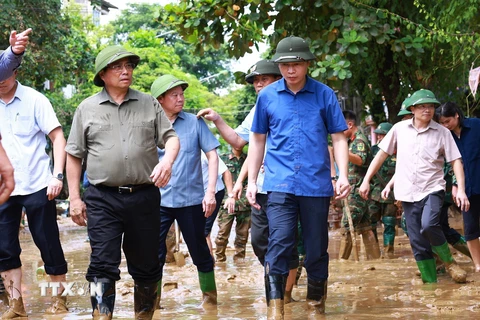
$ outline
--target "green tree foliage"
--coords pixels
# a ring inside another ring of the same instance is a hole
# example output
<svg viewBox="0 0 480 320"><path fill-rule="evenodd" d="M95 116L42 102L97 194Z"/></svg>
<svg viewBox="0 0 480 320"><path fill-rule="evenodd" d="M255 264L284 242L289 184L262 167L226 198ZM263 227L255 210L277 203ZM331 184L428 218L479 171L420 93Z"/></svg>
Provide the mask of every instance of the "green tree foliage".
<svg viewBox="0 0 480 320"><path fill-rule="evenodd" d="M461 1L393 0L311 0L237 0L182 0L178 3L165 6L169 14L167 21L179 30L184 39L196 47L198 51L211 46L219 47L227 43L230 56L238 57L252 51L252 47L267 39L271 46L271 52L282 38L289 35L296 35L307 39L318 59L311 69L311 75L337 89L343 90L348 81L349 94L361 95L364 104L379 106L384 99L390 115L396 115L404 98L413 91L422 88L433 89L442 100L450 99L464 104L468 70L472 61L479 61L480 43L480 0Z"/></svg>
<svg viewBox="0 0 480 320"><path fill-rule="evenodd" d="M156 30L155 36L165 40L162 45L172 46L176 55L181 58L177 63L182 70L195 76L200 79L209 77L204 83L211 91L221 88L227 88L233 80L228 71L229 59L225 47L211 48L200 53L195 51L195 48L185 42L182 38L178 36L176 29L172 28L169 23L162 20L166 13L163 7L159 5L139 4L129 4L129 8L122 10L120 17L111 23L114 28L114 37L115 41L123 41L127 40L131 37L131 33L140 30Z"/></svg>
<svg viewBox="0 0 480 320"><path fill-rule="evenodd" d="M29 27L33 29L30 46L22 64L22 70L19 79L25 84L41 90L45 81L50 80L55 86L59 88L67 84L75 83L85 76L84 70L88 70L92 58L91 51L84 34L71 27L70 15L61 9L62 1L58 0L4 0L1 5L0 22L2 26L1 48L8 47L8 35L11 30L22 31Z"/></svg>

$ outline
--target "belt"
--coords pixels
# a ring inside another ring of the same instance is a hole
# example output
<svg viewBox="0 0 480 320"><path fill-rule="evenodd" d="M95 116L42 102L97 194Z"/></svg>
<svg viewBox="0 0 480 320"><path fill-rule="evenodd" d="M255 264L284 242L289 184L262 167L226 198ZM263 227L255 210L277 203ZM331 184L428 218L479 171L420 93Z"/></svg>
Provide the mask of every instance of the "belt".
<svg viewBox="0 0 480 320"><path fill-rule="evenodd" d="M104 189L113 192L117 192L120 194L129 194L134 193L142 189L143 189L154 186L153 184L149 184L131 185L120 186L116 187L99 184L94 186L97 188Z"/></svg>

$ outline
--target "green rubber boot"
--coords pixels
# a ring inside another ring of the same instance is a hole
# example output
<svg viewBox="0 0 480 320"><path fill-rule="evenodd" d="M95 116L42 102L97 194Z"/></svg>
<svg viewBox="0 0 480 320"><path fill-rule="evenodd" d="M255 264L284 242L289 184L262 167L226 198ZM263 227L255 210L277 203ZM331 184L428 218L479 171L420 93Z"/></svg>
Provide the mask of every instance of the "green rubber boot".
<svg viewBox="0 0 480 320"><path fill-rule="evenodd" d="M426 259L428 260L424 260L416 261L423 282L426 283L436 283L437 281L436 264L434 259Z"/></svg>
<svg viewBox="0 0 480 320"><path fill-rule="evenodd" d="M384 246L394 245L395 233L396 217L385 216L383 217L382 218L382 222L384 225L384 236L383 234L384 240Z"/></svg>
<svg viewBox="0 0 480 320"><path fill-rule="evenodd" d="M465 283L467 274L466 271L461 268L452 257L447 241L443 245L439 246L432 246L433 252L437 254L444 263L447 271L455 282L460 283Z"/></svg>
<svg viewBox="0 0 480 320"><path fill-rule="evenodd" d="M208 272L206 273L198 271L200 286L203 295L202 302L201 306L207 309L216 308L217 304L217 294L215 278L214 271Z"/></svg>

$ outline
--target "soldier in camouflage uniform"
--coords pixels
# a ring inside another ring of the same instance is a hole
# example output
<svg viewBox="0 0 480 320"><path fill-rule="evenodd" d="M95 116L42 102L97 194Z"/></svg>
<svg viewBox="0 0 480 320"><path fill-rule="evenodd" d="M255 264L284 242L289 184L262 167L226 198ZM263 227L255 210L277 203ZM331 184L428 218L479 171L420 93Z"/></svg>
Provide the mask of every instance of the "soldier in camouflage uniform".
<svg viewBox="0 0 480 320"><path fill-rule="evenodd" d="M395 154L388 157L372 180L371 189L371 198L369 202L369 211L372 223L372 229L376 237L376 230L377 222L381 219L384 226L383 240L384 244L384 257L393 258L394 252L394 244L397 208L394 203L395 201L392 192L386 200L381 197L381 193L395 173L396 157ZM385 136L391 128L392 124L385 122L380 124L374 131L377 135L377 143L371 148L373 158L379 150L378 144Z"/></svg>
<svg viewBox="0 0 480 320"><path fill-rule="evenodd" d="M215 256L216 254L216 261L222 262L226 260L225 252L234 219L236 220L236 235L234 243L235 249L234 260L243 259L245 258L246 246L249 234L250 224L251 209L246 198L242 198L235 202L235 210L233 214L222 208L218 216L217 221L219 228L218 234L215 241L216 245ZM232 153L220 156L232 174L234 182L236 181L246 157L246 153L243 153L243 149L232 148ZM235 195L229 193L227 198L231 198Z"/></svg>
<svg viewBox="0 0 480 320"><path fill-rule="evenodd" d="M347 123L348 129L344 131L349 143L349 154L348 177L352 190L346 201L349 207L355 232L362 235L362 239L365 247L366 259L376 259L380 257L380 252L379 247L372 230L370 214L369 216L367 201L358 194L357 189L359 187L371 161L371 154L369 142L367 138L359 129L356 124L356 116L354 112L347 110L342 112ZM344 230L341 240L339 255L340 259L348 259L352 250L352 241L349 229L348 217L345 208L342 219L342 226Z"/></svg>

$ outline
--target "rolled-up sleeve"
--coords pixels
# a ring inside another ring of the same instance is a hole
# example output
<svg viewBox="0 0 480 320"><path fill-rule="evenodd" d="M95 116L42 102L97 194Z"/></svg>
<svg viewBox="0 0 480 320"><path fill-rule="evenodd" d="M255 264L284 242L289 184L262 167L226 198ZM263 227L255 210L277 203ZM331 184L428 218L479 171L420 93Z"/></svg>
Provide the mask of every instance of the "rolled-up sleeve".
<svg viewBox="0 0 480 320"><path fill-rule="evenodd" d="M156 144L160 149L164 149L166 143L170 138L174 137L178 137L170 121L167 117L161 106L158 101L154 99L154 106L156 110L157 117L156 122L157 120L156 129Z"/></svg>
<svg viewBox="0 0 480 320"><path fill-rule="evenodd" d="M79 106L76 111L73 120L70 132L65 149L66 152L71 155L78 158L86 158L86 152L87 154L86 146L86 142L83 121L82 117L81 106Z"/></svg>

